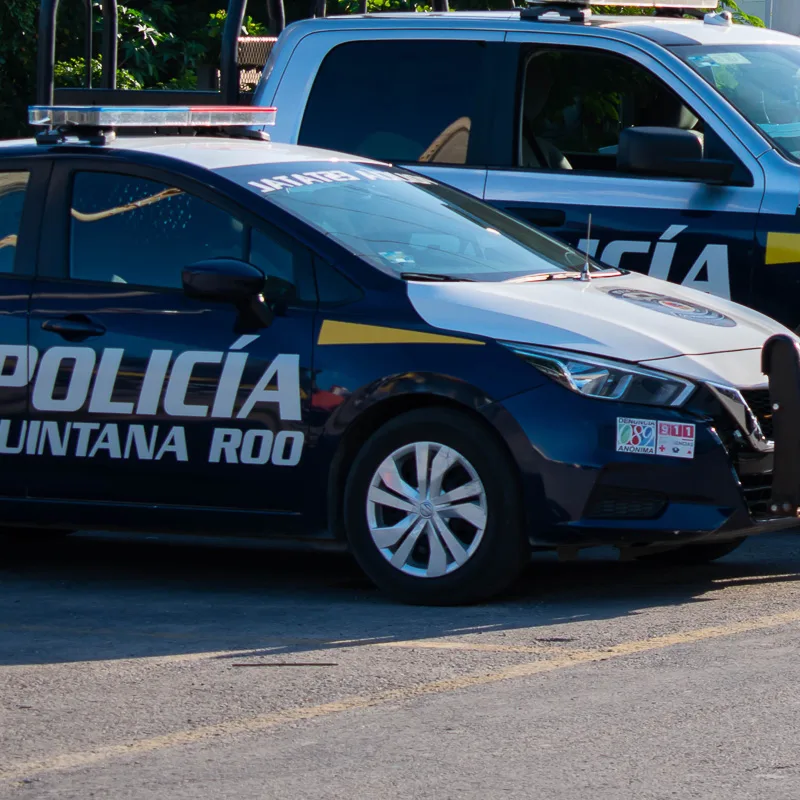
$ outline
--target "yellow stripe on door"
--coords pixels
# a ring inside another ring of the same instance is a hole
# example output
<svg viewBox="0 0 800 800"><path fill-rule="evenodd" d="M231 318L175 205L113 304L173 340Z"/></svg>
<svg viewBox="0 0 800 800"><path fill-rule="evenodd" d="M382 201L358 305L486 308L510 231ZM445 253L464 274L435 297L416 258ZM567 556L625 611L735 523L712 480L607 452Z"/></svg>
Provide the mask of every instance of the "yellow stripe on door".
<svg viewBox="0 0 800 800"><path fill-rule="evenodd" d="M484 345L483 341L474 340L451 336L406 329L330 320L323 320L318 339L318 345L352 345L375 344L441 344Z"/></svg>
<svg viewBox="0 0 800 800"><path fill-rule="evenodd" d="M770 232L767 237L766 260L767 265L800 263L800 234Z"/></svg>

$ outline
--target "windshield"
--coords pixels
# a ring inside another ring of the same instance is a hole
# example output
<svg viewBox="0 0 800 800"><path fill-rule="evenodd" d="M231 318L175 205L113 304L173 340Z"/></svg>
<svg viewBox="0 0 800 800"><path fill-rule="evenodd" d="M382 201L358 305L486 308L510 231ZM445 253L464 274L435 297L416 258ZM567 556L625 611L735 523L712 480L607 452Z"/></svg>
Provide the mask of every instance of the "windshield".
<svg viewBox="0 0 800 800"><path fill-rule="evenodd" d="M752 123L764 132L779 147L796 160L800 160L800 46L723 45L710 47L676 47L672 49L722 94Z"/></svg>
<svg viewBox="0 0 800 800"><path fill-rule="evenodd" d="M221 171L319 230L378 269L396 276L485 281L515 280L527 275L579 272L586 259L581 253L469 196L424 177L395 167L340 162L268 164L228 169Z"/></svg>

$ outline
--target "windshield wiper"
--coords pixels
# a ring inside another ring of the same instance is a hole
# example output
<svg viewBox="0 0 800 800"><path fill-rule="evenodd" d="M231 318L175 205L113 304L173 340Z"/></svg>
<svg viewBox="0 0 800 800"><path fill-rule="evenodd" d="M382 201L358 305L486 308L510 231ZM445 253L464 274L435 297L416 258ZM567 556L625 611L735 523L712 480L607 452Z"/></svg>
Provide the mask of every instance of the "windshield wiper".
<svg viewBox="0 0 800 800"><path fill-rule="evenodd" d="M581 272L574 272L558 271L560 272L540 273L534 273L517 278L510 279L505 282L509 283L516 283L537 282L567 280L581 280ZM617 277L623 275L623 272L615 268L607 268L591 271L589 274L592 279L607 277Z"/></svg>
<svg viewBox="0 0 800 800"><path fill-rule="evenodd" d="M453 275L418 272L402 272L399 277L404 280L443 282L475 282L471 278L451 276Z"/></svg>

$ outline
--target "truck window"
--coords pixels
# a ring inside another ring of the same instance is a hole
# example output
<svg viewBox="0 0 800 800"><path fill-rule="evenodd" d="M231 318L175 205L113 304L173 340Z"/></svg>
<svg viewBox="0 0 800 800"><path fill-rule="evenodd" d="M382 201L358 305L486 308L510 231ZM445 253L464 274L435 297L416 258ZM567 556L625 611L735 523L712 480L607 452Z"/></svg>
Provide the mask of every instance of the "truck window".
<svg viewBox="0 0 800 800"><path fill-rule="evenodd" d="M485 61L486 45L477 41L384 41L347 42L333 49L322 63L311 91L298 138L299 144L333 149L387 161L470 165L471 131L478 107L480 80Z"/></svg>
<svg viewBox="0 0 800 800"><path fill-rule="evenodd" d="M750 122L771 138L784 154L800 162L800 47L790 46L748 45L744 46L717 45L713 46L675 46L672 51L682 58L735 106Z"/></svg>
<svg viewBox="0 0 800 800"><path fill-rule="evenodd" d="M615 172L617 150L621 131L632 126L671 127L697 131L705 137L706 153L712 147L716 157L734 158L726 149L724 156L718 151L726 146L715 136L709 137L703 122L671 89L647 69L629 59L589 49L562 48L546 51L530 51L523 55L520 74L519 139L516 155L518 167L537 169Z"/></svg>

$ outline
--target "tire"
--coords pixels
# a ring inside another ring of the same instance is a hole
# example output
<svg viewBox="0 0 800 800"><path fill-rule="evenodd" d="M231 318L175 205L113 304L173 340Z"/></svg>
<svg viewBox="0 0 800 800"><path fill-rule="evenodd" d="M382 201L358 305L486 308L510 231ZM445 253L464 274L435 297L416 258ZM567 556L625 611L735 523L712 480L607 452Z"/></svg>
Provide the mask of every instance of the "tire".
<svg viewBox="0 0 800 800"><path fill-rule="evenodd" d="M466 413L439 408L407 412L384 425L369 438L356 458L346 482L344 500L345 527L351 552L372 581L393 597L409 604L454 605L471 603L488 598L510 587L530 559L517 472L511 459L497 439ZM418 498L417 455L427 454L425 501ZM451 503L442 503L443 495L462 487Z"/></svg>
<svg viewBox="0 0 800 800"><path fill-rule="evenodd" d="M685 566L706 564L721 558L736 550L746 539L741 538L729 541L692 545L686 545L667 551L642 556L636 559L641 563Z"/></svg>

